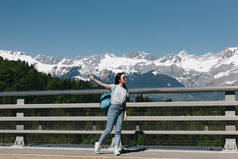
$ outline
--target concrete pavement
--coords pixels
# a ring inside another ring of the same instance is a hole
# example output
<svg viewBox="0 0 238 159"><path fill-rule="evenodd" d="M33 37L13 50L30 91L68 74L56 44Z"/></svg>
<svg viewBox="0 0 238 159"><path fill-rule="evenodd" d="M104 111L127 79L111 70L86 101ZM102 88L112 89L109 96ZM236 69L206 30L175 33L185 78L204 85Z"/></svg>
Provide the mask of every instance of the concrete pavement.
<svg viewBox="0 0 238 159"><path fill-rule="evenodd" d="M0 149L0 159L110 159L114 158L121 159L143 159L141 158L150 159L238 159L238 152L211 151L207 151L177 150L165 150L143 149L131 149L123 150L120 156L114 156L112 150L108 149L103 149L100 154L95 154L94 149L92 148L72 148L50 147L28 147L30 146L22 147L12 147L2 146Z"/></svg>

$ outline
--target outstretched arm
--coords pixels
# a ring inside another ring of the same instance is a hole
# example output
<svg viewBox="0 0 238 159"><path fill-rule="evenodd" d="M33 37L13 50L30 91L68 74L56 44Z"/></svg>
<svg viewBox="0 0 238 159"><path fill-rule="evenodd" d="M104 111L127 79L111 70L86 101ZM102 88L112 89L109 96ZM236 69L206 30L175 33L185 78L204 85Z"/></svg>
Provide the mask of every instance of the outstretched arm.
<svg viewBox="0 0 238 159"><path fill-rule="evenodd" d="M93 81L100 86L106 88L106 89L110 89L110 86L107 84L101 82L95 79L93 75L90 75L89 79L92 81Z"/></svg>

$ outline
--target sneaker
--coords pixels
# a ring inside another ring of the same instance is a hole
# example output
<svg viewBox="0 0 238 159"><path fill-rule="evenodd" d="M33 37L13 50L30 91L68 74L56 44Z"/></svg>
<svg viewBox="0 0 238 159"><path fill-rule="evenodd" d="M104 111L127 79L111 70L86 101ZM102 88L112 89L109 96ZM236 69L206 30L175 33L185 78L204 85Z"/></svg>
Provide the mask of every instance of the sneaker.
<svg viewBox="0 0 238 159"><path fill-rule="evenodd" d="M114 155L119 156L120 154L118 146L115 146L114 151Z"/></svg>
<svg viewBox="0 0 238 159"><path fill-rule="evenodd" d="M95 142L95 153L98 153L96 154L100 153L101 147L101 145L99 145L99 142Z"/></svg>

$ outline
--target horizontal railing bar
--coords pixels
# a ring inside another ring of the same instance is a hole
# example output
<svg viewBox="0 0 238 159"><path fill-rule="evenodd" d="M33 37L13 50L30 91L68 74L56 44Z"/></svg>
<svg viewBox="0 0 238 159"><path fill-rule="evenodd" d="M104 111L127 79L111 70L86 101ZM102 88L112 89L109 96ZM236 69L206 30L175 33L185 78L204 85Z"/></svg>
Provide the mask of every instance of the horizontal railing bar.
<svg viewBox="0 0 238 159"><path fill-rule="evenodd" d="M128 116L128 121L238 121L238 116ZM82 116L73 117L59 116L55 117L49 116L45 117L0 117L0 121L44 121L106 121L108 117L104 116L92 116L88 117Z"/></svg>
<svg viewBox="0 0 238 159"><path fill-rule="evenodd" d="M0 133L17 133L26 134L31 133L48 134L101 134L105 131L101 130L0 130ZM122 129L122 133L125 134L135 134L135 131L133 130L125 130L123 131ZM113 132L112 130L112 134L115 134L114 130Z"/></svg>
<svg viewBox="0 0 238 159"><path fill-rule="evenodd" d="M107 117L105 116L96 116L92 117L94 116L84 117L86 116L78 117L73 117L58 116L56 117L49 116L45 117L0 117L0 121L106 121L107 119Z"/></svg>
<svg viewBox="0 0 238 159"><path fill-rule="evenodd" d="M127 106L130 107L192 107L215 106L238 106L238 101L194 101L190 102L143 102L131 103L127 103Z"/></svg>
<svg viewBox="0 0 238 159"><path fill-rule="evenodd" d="M128 121L238 121L238 116L128 116Z"/></svg>
<svg viewBox="0 0 238 159"><path fill-rule="evenodd" d="M127 103L127 107L191 107L218 106L238 106L238 101L198 101L194 102L129 102ZM32 109L51 108L100 108L99 103L66 103L62 104L22 104L24 105L8 104L0 105L0 109Z"/></svg>
<svg viewBox="0 0 238 159"><path fill-rule="evenodd" d="M227 86L225 87L195 87L197 88L189 87L191 88L185 87L180 87L160 88L153 88L133 89L129 89L129 93L132 94L143 94L162 93L179 93L198 92L233 92L238 91L238 87L236 86ZM45 91L14 91L4 92L0 92L0 96L40 96L59 95L86 95L97 94L101 94L109 90L101 89L94 89L90 90L65 90Z"/></svg>
<svg viewBox="0 0 238 159"><path fill-rule="evenodd" d="M34 133L41 134L101 134L105 131L99 130L90 130L86 131L82 130L0 130L0 133L11 133L16 134L14 133L25 134L36 134ZM144 131L141 131L142 133L147 134L159 134L157 135L164 134L169 134L180 135L178 134L185 135L238 135L238 131L207 131L203 130L199 131L188 131L168 130L170 131L165 130L161 131L153 130L148 130ZM122 134L134 134L137 132L134 130L122 130ZM113 130L112 134L116 133Z"/></svg>
<svg viewBox="0 0 238 159"><path fill-rule="evenodd" d="M160 88L151 88L133 89L129 89L129 93L132 94L143 94L160 93L191 93L208 92L234 92L238 91L238 87L236 86L228 86L224 87L178 87Z"/></svg>
<svg viewBox="0 0 238 159"><path fill-rule="evenodd" d="M0 105L0 109L40 109L44 108L42 109L55 108L100 108L100 107L99 103L64 103L60 104L16 104L18 105L14 104L6 104Z"/></svg>
<svg viewBox="0 0 238 159"><path fill-rule="evenodd" d="M18 91L0 92L0 96L43 96L60 95L84 95L101 94L109 90L101 89L93 89L91 90L64 90L48 91Z"/></svg>
<svg viewBox="0 0 238 159"><path fill-rule="evenodd" d="M169 135L167 134L186 135L238 135L238 131L204 131L206 130L202 131L204 130L200 131L176 131L170 130L172 131L143 131L144 134L165 134Z"/></svg>
<svg viewBox="0 0 238 159"><path fill-rule="evenodd" d="M133 89L129 89L129 93L132 94L144 94L161 93L192 93L209 92L234 92L238 91L238 87L236 86L229 86L225 87L178 87L160 88L151 88Z"/></svg>
<svg viewBox="0 0 238 159"><path fill-rule="evenodd" d="M4 104L0 105L0 109L40 109L44 108L42 109L55 108L100 108L100 107L99 103L64 103L60 104L16 104L18 105L14 104Z"/></svg>

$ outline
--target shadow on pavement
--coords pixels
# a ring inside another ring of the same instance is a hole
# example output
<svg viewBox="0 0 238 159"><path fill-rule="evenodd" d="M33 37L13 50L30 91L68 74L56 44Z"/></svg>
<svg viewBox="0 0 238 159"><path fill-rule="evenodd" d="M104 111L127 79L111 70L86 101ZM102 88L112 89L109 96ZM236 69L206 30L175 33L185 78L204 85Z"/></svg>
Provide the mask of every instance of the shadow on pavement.
<svg viewBox="0 0 238 159"><path fill-rule="evenodd" d="M123 149L121 152L121 154L128 153L138 152L148 150L145 148L137 148L133 149Z"/></svg>

